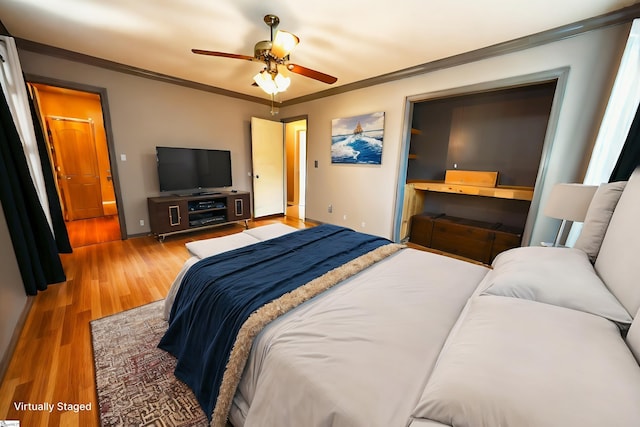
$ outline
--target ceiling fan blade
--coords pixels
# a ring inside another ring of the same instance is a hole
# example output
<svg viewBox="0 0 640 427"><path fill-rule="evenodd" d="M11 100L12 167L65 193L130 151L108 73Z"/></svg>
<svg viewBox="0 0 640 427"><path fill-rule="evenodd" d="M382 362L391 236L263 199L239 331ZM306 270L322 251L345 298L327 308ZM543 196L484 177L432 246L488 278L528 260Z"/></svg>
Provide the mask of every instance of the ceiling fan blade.
<svg viewBox="0 0 640 427"><path fill-rule="evenodd" d="M197 49L192 49L192 53L198 54L212 56L229 58L246 60L250 61L254 61L255 59L254 57L246 55L235 54L205 50Z"/></svg>
<svg viewBox="0 0 640 427"><path fill-rule="evenodd" d="M329 84L334 84L337 80L337 78L327 74L301 66L295 64L287 63L287 69L292 72Z"/></svg>

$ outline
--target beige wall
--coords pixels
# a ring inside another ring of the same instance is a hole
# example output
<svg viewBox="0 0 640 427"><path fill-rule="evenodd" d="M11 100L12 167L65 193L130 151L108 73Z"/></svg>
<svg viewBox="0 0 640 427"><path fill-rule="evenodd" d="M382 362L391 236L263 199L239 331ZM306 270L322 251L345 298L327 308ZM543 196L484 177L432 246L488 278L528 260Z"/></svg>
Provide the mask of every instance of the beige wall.
<svg viewBox="0 0 640 427"><path fill-rule="evenodd" d="M0 282L0 380L3 374L2 368L5 368L10 356L7 351L13 337L16 326L27 304L27 298L8 230L4 213L0 204L0 243L0 274L2 278Z"/></svg>
<svg viewBox="0 0 640 427"><path fill-rule="evenodd" d="M393 233L397 190L403 140L406 97L566 67L570 69L541 198L543 203L553 182L580 180L586 166L629 29L628 24L590 32L558 42L397 81L284 108L280 112L280 118L308 115L308 150L307 217L326 222L346 225L366 232L391 237ZM149 232L146 197L159 194L155 169L154 146L166 145L231 149L234 187L239 190L251 190L249 125L251 116L270 118L267 106L119 73L21 50L20 57L24 71L30 74L106 88L117 155L115 166L118 170L128 233L134 235ZM330 165L331 119L385 111L385 131L382 164L378 166L350 165ZM4 351L5 344L26 301L3 217L0 223L0 247L9 253L0 257L3 279L0 289L1 312L0 350ZM533 228L532 243L553 238L557 223L538 215ZM333 205L333 214L326 211L329 205ZM313 168L316 159L320 167Z"/></svg>
<svg viewBox="0 0 640 427"><path fill-rule="evenodd" d="M308 147L307 218L344 225L360 230L389 237L393 236L397 192L405 125L404 118L407 97L566 67L570 69L541 198L543 203L552 183L579 180L584 171L629 29L629 25L620 25L590 32L561 41L521 51L300 104L281 108L279 118L308 115ZM234 188L250 191L250 154L249 122L252 115L270 119L267 106L136 77L29 52L20 51L23 69L28 73L107 88L128 234L149 232L145 197L157 195L158 188L153 152L155 145L177 145L232 149ZM376 112L385 111L385 132L382 164L378 166L360 165L330 165L331 119ZM539 216L533 225L532 243L553 237L556 222ZM328 212L328 205L333 205L333 213ZM138 224L141 219L145 221L145 227ZM320 167L313 168L316 159ZM126 154L126 162L119 158Z"/></svg>
<svg viewBox="0 0 640 427"><path fill-rule="evenodd" d="M249 125L251 116L270 118L269 110L267 106L121 73L30 52L19 51L21 63L24 73L80 84L106 88L116 154L116 160L112 159L112 166L118 172L123 204L127 233L133 235L149 233L149 226L146 197L159 195L155 158L155 149L157 145L223 149L231 150L234 188L238 190L251 190L250 167L250 130Z"/></svg>
<svg viewBox="0 0 640 427"><path fill-rule="evenodd" d="M563 67L570 67L567 86L564 95L541 198L543 204L551 185L556 182L577 180L582 177L598 128L629 30L629 25L621 25L586 33L572 38L521 51L326 98L281 109L280 117L292 117L304 114L308 115L308 159L307 218L340 224L371 233L391 237L394 227L398 170L403 159L401 155L405 127L404 118L407 97L551 70ZM330 164L331 119L385 111L385 128L382 161L381 166L347 165L334 165ZM533 226L531 244L552 239L555 234L557 223L539 215ZM328 212L328 205L333 205L333 213ZM319 164L318 168L313 167L315 159Z"/></svg>

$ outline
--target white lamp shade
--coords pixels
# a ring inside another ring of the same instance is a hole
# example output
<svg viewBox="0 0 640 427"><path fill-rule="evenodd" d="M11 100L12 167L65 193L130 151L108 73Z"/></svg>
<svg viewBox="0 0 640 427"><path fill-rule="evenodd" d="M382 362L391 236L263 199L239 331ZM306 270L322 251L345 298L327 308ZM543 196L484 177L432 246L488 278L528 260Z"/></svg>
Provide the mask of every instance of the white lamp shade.
<svg viewBox="0 0 640 427"><path fill-rule="evenodd" d="M275 82L277 89L278 87L278 92L282 92L286 90L290 85L291 81L290 77L287 77L282 74L283 73L279 73L275 76L274 81Z"/></svg>
<svg viewBox="0 0 640 427"><path fill-rule="evenodd" d="M278 30L276 33L271 50L271 54L278 58L283 58L287 56L291 51L299 42L299 38L293 34L285 31Z"/></svg>
<svg viewBox="0 0 640 427"><path fill-rule="evenodd" d="M261 88L268 94L274 94L278 92L278 89L274 81L269 73L265 71L262 71L254 76L254 80L258 85Z"/></svg>
<svg viewBox="0 0 640 427"><path fill-rule="evenodd" d="M289 86L291 82L290 78L287 76L285 76L281 73L277 73L274 78L268 71L264 70L254 76L254 80L258 85L261 88L268 94L272 95L281 92L285 91Z"/></svg>
<svg viewBox="0 0 640 427"><path fill-rule="evenodd" d="M554 218L577 222L583 222L585 218L589 205L598 186L569 183L561 183L554 186L546 203L544 211L544 215Z"/></svg>

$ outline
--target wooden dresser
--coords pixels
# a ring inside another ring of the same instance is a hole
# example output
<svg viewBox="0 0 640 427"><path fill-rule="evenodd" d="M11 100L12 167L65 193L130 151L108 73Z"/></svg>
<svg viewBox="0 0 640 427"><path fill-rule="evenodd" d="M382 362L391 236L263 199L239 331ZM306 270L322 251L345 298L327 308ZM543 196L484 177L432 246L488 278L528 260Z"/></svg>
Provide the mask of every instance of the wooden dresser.
<svg viewBox="0 0 640 427"><path fill-rule="evenodd" d="M520 246L522 235L522 231L496 223L491 223L449 216L442 214L425 213L412 216L411 220L409 241L415 244L479 261L486 264L490 264L498 253L508 249Z"/></svg>
<svg viewBox="0 0 640 427"><path fill-rule="evenodd" d="M408 182L406 186L401 227L401 239L407 240L413 244L488 264L501 252L521 245L524 226L522 228L506 226L498 222L489 222L437 213L423 212L427 193L442 193L510 201L514 203L528 202L532 200L534 188L530 187L498 186L498 171L488 171L446 170L444 181L424 181ZM488 219L486 214L483 219Z"/></svg>
<svg viewBox="0 0 640 427"><path fill-rule="evenodd" d="M445 193L496 199L531 202L535 188L519 186L503 186L497 184L498 172L478 171L446 170L445 181L408 181L405 188L400 234L400 240L406 239L409 234L410 223L413 217L423 212L426 198L428 193Z"/></svg>

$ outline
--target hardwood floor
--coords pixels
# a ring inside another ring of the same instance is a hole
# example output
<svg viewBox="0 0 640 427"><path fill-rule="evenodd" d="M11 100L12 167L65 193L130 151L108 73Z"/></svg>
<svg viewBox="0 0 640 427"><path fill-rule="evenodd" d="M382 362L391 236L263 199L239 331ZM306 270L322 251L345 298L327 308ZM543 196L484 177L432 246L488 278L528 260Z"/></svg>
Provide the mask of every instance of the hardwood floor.
<svg viewBox="0 0 640 427"><path fill-rule="evenodd" d="M168 237L162 244L150 236L90 245L78 248L71 254L63 254L62 258L67 278L66 282L53 285L35 297L13 356L0 387L0 420L20 420L22 426L89 426L99 426L89 322L93 320L164 298L175 276L188 256L184 246L185 242L241 232L242 225L229 225L205 231ZM21 410L16 407L20 402L37 405L45 403L91 404L91 411L62 411L55 409L51 412L34 410ZM304 222L284 217L249 222L252 227L280 221L298 228L308 227Z"/></svg>
<svg viewBox="0 0 640 427"><path fill-rule="evenodd" d="M76 248L93 244L98 243L121 240L121 235L118 215L112 215L80 220L68 221L65 223L72 248Z"/></svg>

